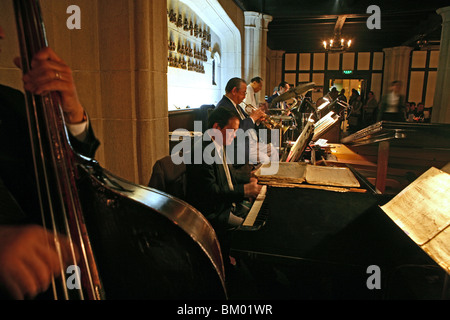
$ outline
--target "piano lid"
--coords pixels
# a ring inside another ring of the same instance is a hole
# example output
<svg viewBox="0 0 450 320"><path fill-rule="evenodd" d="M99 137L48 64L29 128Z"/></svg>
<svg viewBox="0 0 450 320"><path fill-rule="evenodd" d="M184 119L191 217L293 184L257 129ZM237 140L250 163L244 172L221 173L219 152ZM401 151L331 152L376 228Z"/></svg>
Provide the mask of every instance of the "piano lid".
<svg viewBox="0 0 450 320"><path fill-rule="evenodd" d="M341 143L355 146L371 144L383 141L390 141L391 143L406 147L429 148L450 149L450 124L429 124L381 121L365 128L340 140Z"/></svg>

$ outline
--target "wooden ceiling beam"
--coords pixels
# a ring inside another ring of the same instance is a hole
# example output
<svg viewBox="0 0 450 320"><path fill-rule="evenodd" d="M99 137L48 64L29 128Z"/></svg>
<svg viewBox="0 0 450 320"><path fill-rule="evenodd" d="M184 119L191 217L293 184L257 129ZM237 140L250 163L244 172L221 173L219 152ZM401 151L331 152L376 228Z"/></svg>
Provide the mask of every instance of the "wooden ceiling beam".
<svg viewBox="0 0 450 320"><path fill-rule="evenodd" d="M335 25L334 32L335 35L340 35L343 27L345 23L345 21L347 17L346 15L339 15Z"/></svg>

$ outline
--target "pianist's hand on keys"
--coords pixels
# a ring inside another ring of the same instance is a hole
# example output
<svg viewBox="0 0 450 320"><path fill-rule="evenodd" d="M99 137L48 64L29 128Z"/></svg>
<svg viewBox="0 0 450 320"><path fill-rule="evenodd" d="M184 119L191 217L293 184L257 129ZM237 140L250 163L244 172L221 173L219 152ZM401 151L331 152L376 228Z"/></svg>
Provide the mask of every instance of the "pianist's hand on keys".
<svg viewBox="0 0 450 320"><path fill-rule="evenodd" d="M259 194L262 187L261 185L258 185L258 180L255 178L251 178L250 181L250 183L244 185L244 194L246 198L248 198L255 199L258 195Z"/></svg>

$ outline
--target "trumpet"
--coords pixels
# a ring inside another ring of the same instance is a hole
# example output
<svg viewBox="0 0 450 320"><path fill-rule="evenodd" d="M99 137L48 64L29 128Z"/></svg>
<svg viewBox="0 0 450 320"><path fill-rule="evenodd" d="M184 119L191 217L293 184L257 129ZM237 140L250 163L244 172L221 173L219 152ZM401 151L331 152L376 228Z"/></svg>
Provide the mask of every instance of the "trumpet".
<svg viewBox="0 0 450 320"><path fill-rule="evenodd" d="M265 114L261 122L262 123L269 129L278 129L282 128L282 121L278 122L275 121L272 117ZM245 111L247 114L251 114L253 112L259 108L254 107L253 105L247 104L244 102L241 103L245 105Z"/></svg>

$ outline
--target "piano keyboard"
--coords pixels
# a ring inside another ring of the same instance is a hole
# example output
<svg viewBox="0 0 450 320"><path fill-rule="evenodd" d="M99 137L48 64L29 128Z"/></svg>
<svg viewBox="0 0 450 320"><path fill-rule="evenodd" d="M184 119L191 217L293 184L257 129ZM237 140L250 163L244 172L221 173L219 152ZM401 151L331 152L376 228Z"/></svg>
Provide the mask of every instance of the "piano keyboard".
<svg viewBox="0 0 450 320"><path fill-rule="evenodd" d="M268 213L268 206L267 202L265 202L267 190L267 186L265 184L261 189L261 190L254 202L246 218L242 224L239 229L244 230L257 230L262 227L265 223L267 219Z"/></svg>

